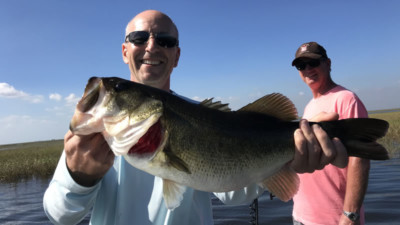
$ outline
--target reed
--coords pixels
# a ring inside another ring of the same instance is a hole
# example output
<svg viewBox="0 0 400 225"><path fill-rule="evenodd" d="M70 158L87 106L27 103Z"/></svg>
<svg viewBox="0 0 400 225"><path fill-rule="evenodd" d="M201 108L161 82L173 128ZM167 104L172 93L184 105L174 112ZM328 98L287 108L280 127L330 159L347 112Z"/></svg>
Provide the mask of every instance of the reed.
<svg viewBox="0 0 400 225"><path fill-rule="evenodd" d="M0 149L7 149L0 151L0 182L6 183L13 182L18 182L36 177L37 178L47 179L51 177L54 171L63 149L63 140L53 140L49 141L4 145L0 146Z"/></svg>
<svg viewBox="0 0 400 225"><path fill-rule="evenodd" d="M400 110L395 112L377 113L369 114L370 119L371 118L376 118L385 120L389 122L389 126L390 126L386 135L382 139L378 140L379 143L386 147L386 148L389 152L391 158L399 158L400 156Z"/></svg>

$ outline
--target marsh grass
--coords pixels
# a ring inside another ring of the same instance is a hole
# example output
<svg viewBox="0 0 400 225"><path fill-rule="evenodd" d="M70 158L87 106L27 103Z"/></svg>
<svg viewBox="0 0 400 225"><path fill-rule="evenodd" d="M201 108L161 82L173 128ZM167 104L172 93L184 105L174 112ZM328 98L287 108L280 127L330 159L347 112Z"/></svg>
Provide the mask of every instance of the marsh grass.
<svg viewBox="0 0 400 225"><path fill-rule="evenodd" d="M382 139L378 140L379 143L386 147L386 148L389 152L391 158L399 158L400 156L400 111L395 112L375 113L369 114L370 119L371 118L376 118L385 120L390 123L389 124L389 128L387 134Z"/></svg>
<svg viewBox="0 0 400 225"><path fill-rule="evenodd" d="M7 183L14 182L18 182L30 179L34 177L37 178L48 179L53 175L54 171L63 149L63 140L53 140L49 141L4 145L0 145L0 182Z"/></svg>

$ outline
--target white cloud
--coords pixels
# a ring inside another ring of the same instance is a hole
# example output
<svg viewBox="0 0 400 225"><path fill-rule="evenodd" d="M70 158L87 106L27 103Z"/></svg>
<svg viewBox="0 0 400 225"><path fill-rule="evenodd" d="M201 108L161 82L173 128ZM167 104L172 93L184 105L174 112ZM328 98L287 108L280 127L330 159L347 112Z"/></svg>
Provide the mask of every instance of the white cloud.
<svg viewBox="0 0 400 225"><path fill-rule="evenodd" d="M33 96L29 96L23 99L29 101L33 103L39 103L43 102L43 98L44 99L42 95L37 95Z"/></svg>
<svg viewBox="0 0 400 225"><path fill-rule="evenodd" d="M202 101L205 99L198 96L195 96L191 98L192 100L201 102Z"/></svg>
<svg viewBox="0 0 400 225"><path fill-rule="evenodd" d="M32 103L39 103L43 102L43 96L41 95L31 95L22 91L16 89L12 86L10 84L4 83L0 83L0 97L5 98L16 98L31 102Z"/></svg>
<svg viewBox="0 0 400 225"><path fill-rule="evenodd" d="M12 86L6 83L0 83L0 97L9 98L22 98L28 96L28 94L22 91L17 90Z"/></svg>
<svg viewBox="0 0 400 225"><path fill-rule="evenodd" d="M72 93L66 97L65 98L66 101L68 105L76 105L77 103L77 102L81 99L74 94Z"/></svg>
<svg viewBox="0 0 400 225"><path fill-rule="evenodd" d="M49 95L49 99L57 101L60 101L62 98L63 97L59 94L57 93L53 93Z"/></svg>
<svg viewBox="0 0 400 225"><path fill-rule="evenodd" d="M304 92L300 91L299 94L300 96L304 96L306 94Z"/></svg>
<svg viewBox="0 0 400 225"><path fill-rule="evenodd" d="M45 110L49 112L56 112L64 110L64 108L63 107L55 106L51 108L46 108Z"/></svg>

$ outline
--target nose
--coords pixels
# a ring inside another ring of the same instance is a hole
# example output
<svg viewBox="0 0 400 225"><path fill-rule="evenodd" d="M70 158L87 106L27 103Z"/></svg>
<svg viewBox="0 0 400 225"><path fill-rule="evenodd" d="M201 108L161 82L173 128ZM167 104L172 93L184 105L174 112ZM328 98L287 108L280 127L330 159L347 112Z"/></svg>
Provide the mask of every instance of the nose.
<svg viewBox="0 0 400 225"><path fill-rule="evenodd" d="M311 66L307 63L305 67L304 71L308 71L313 69L316 68Z"/></svg>
<svg viewBox="0 0 400 225"><path fill-rule="evenodd" d="M150 35L150 36L147 43L146 47L146 51L151 52L155 50L157 46L156 40L154 36L152 35Z"/></svg>

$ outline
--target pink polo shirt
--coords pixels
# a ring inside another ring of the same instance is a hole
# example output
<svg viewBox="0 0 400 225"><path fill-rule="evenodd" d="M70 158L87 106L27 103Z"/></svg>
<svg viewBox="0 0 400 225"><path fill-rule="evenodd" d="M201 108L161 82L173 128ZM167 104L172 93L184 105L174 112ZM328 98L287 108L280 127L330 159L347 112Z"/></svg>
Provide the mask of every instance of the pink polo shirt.
<svg viewBox="0 0 400 225"><path fill-rule="evenodd" d="M347 167L343 169L338 168L329 164L322 170L316 171L313 173L298 174L300 178L300 186L298 191L294 198L293 215L294 219L306 225L329 225L327 224L337 225L342 214L344 200L346 188ZM321 96L311 100L305 108L303 118L308 119L312 118L321 112L335 112L339 114L339 119L363 117L369 117L365 107L359 98L352 92L340 86L337 86ZM360 213L360 219L361 225L364 224L364 211L362 206Z"/></svg>

